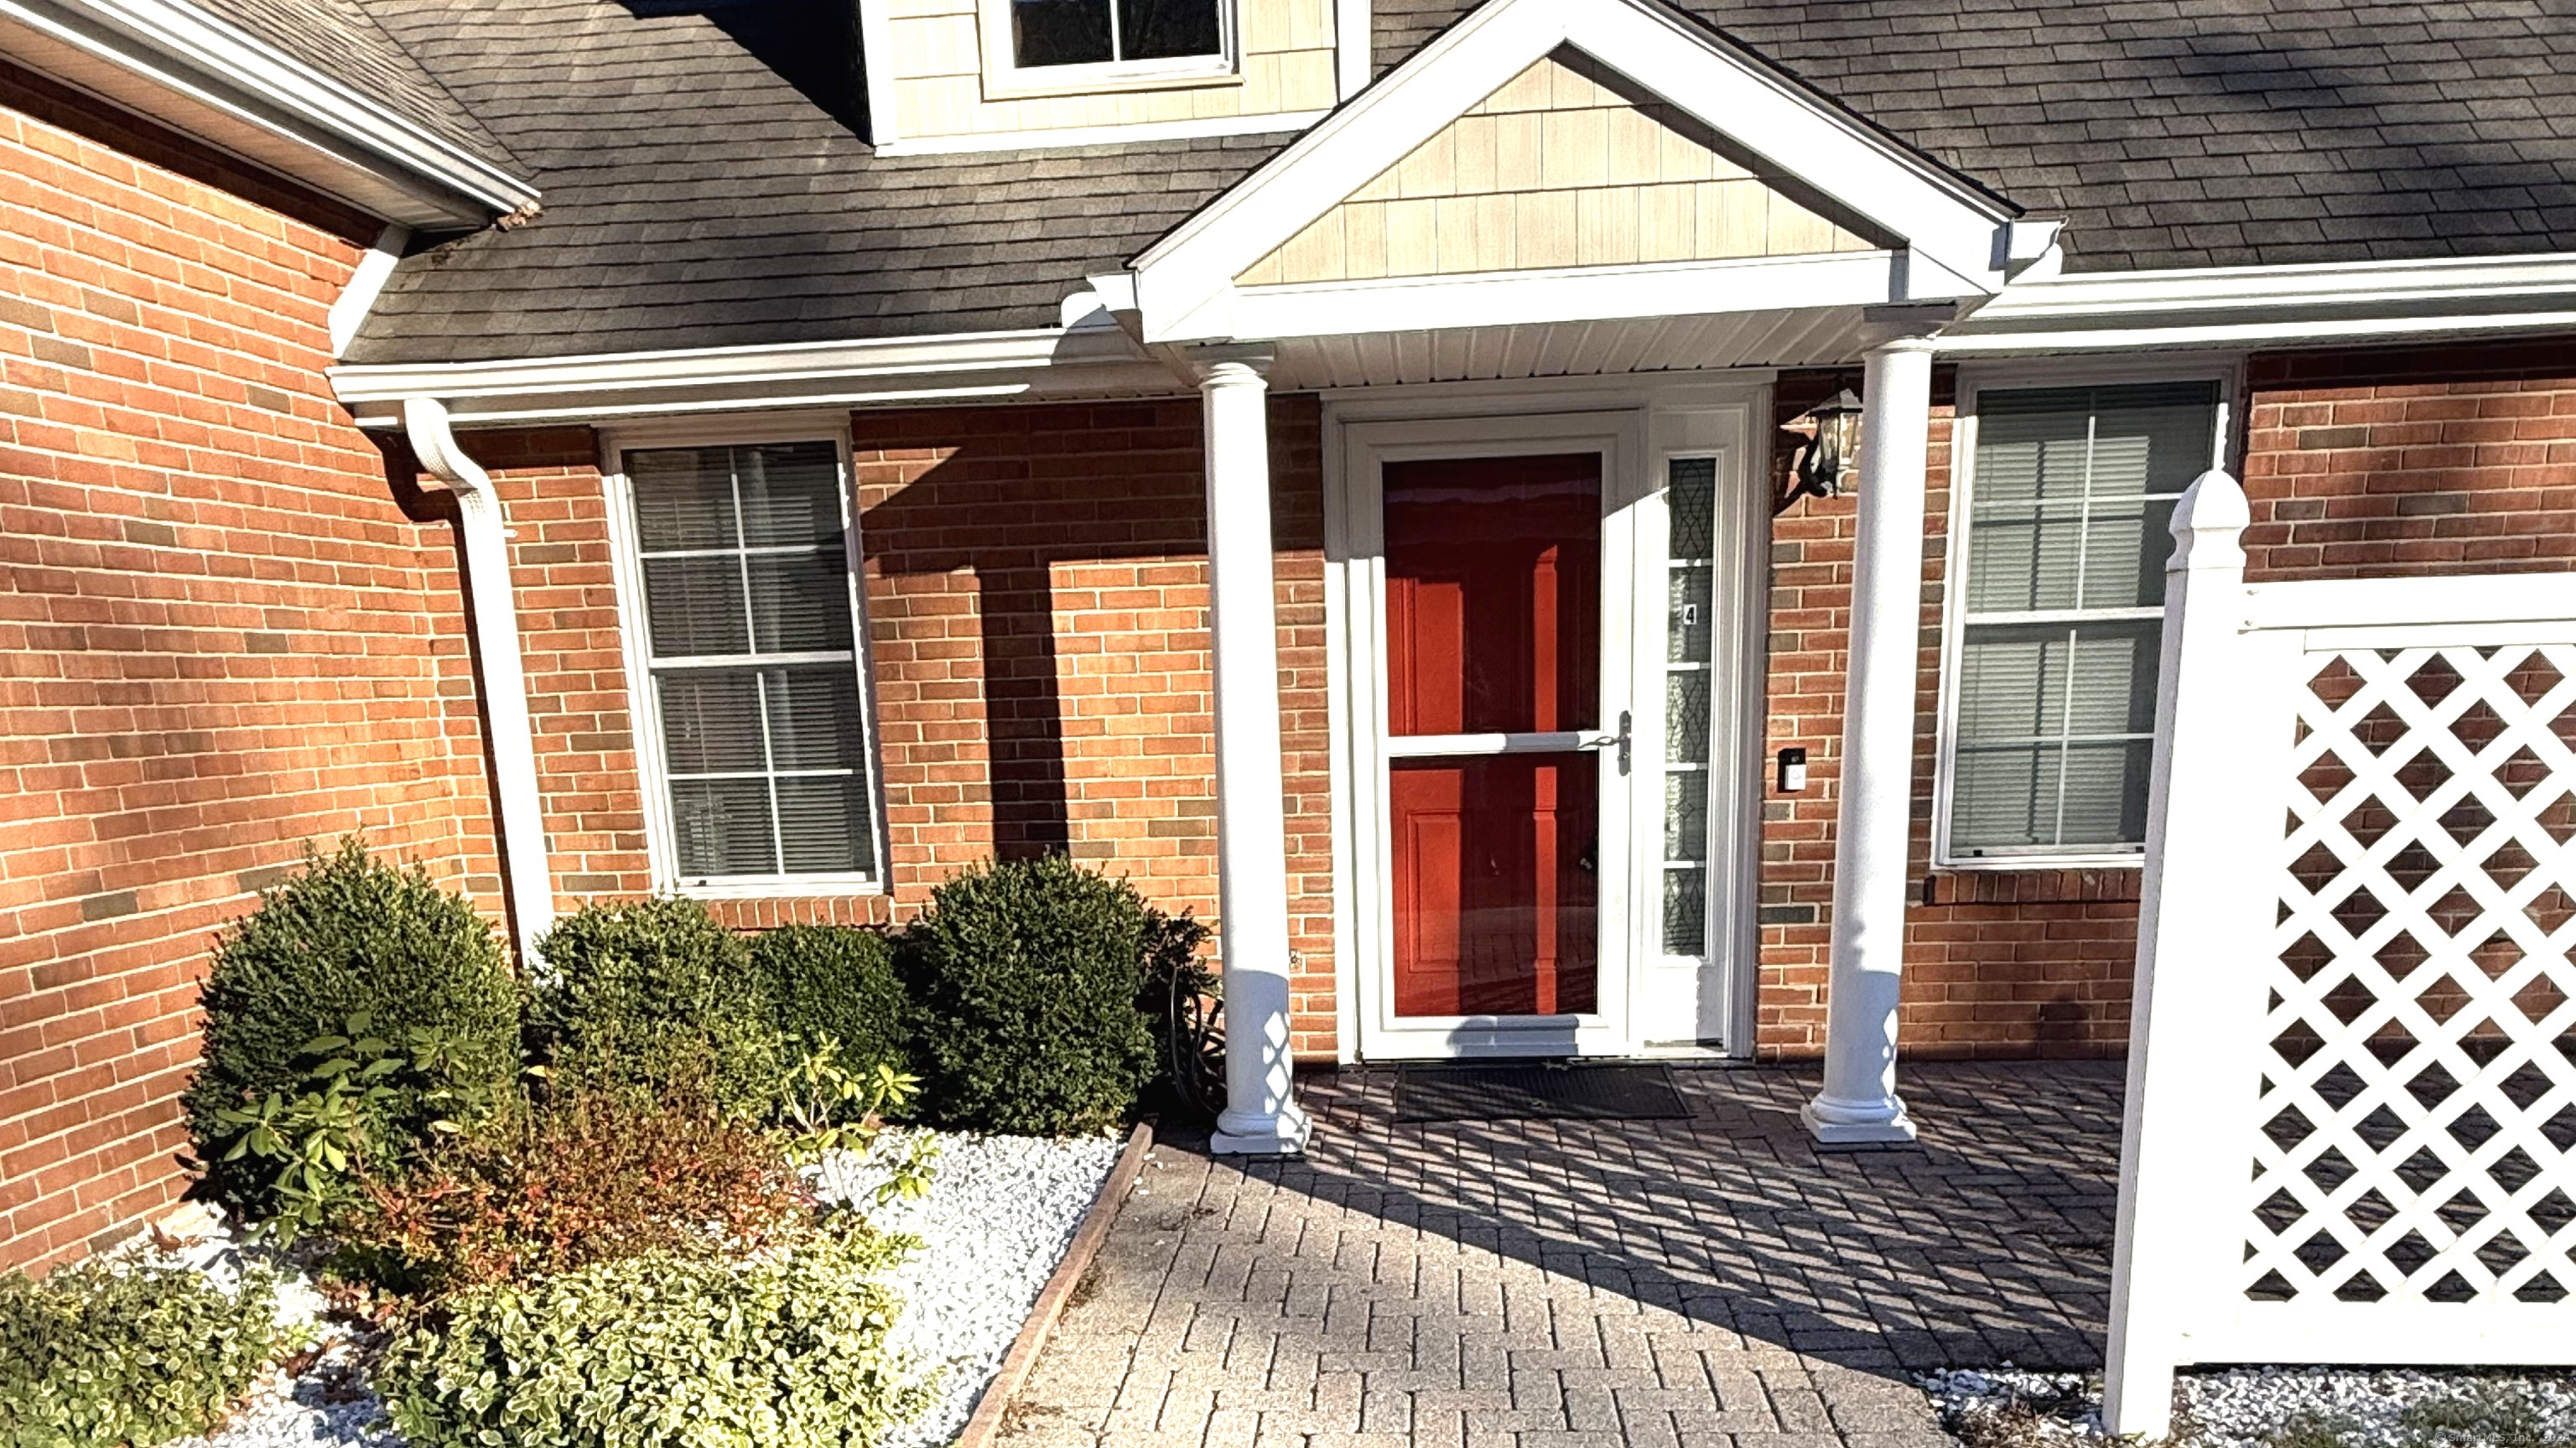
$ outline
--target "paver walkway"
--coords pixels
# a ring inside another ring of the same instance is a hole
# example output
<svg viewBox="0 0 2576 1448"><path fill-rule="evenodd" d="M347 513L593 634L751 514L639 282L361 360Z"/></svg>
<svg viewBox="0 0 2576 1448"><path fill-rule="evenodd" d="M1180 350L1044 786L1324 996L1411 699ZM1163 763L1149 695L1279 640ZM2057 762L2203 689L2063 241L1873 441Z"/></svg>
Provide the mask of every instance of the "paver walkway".
<svg viewBox="0 0 2576 1448"><path fill-rule="evenodd" d="M1693 1111L1689 1121L1394 1124L1391 1072L1346 1071L1304 1083L1319 1125L1311 1154L1299 1161L1210 1160L1189 1137L1163 1142L1007 1421L1013 1448L1914 1448L1946 1443L1907 1370L1938 1366L2099 1367L2114 1200L2121 1077L2115 1064L1909 1065L1901 1088L1925 1133L1918 1151L1818 1154L1795 1119L1813 1072L1769 1067L1677 1070Z"/></svg>

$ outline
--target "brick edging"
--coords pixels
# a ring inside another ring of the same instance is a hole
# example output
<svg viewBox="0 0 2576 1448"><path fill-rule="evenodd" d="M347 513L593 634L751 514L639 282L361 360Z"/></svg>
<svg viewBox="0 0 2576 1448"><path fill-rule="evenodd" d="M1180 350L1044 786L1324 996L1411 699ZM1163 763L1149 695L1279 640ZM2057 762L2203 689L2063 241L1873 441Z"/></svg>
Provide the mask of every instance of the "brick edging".
<svg viewBox="0 0 2576 1448"><path fill-rule="evenodd" d="M1067 1252L1047 1282L991 1383L987 1386L967 1424L949 1448L987 1448L998 1436L1007 1408L1027 1378L1053 1326L1096 1255L1137 1178L1155 1140L1150 1122L1135 1125L1121 1154L1068 1246Z"/></svg>

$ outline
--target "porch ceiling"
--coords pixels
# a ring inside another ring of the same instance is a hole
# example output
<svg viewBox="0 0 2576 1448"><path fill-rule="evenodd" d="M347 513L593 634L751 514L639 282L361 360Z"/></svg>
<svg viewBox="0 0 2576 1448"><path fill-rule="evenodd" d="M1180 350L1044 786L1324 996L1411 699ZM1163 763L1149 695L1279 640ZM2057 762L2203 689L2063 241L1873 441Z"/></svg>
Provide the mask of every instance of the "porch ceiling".
<svg viewBox="0 0 2576 1448"><path fill-rule="evenodd" d="M1278 390L1312 390L1435 382L1572 377L1683 370L1826 365L1852 362L1885 332L1855 306L1730 313L1721 315L1568 322L1351 334L1291 339L1278 343L1271 384Z"/></svg>

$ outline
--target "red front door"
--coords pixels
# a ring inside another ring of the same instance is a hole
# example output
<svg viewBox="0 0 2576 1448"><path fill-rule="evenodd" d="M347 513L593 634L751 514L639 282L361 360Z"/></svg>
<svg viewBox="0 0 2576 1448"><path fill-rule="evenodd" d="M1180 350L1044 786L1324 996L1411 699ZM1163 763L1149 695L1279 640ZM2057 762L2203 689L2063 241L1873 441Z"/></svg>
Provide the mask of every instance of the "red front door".
<svg viewBox="0 0 2576 1448"><path fill-rule="evenodd" d="M1601 467L1598 453L1523 457L1391 462L1383 467L1396 1015L1413 1017L1581 1014L1596 1010L1597 757L1575 737L1598 730Z"/></svg>

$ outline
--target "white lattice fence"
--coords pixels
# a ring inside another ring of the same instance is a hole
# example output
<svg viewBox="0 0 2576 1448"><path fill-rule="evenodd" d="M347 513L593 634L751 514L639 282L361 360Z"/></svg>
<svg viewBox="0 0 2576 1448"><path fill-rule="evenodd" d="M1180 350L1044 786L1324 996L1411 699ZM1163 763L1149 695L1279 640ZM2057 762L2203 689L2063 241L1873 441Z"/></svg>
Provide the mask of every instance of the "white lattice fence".
<svg viewBox="0 0 2576 1448"><path fill-rule="evenodd" d="M2547 575L2244 586L2237 538L2246 510L2233 481L2213 472L2191 490L2175 520L2114 1292L2109 1410L2117 1432L2164 1432L2173 1366L2196 1362L2576 1363L2576 1122L2576 669L2576 577Z"/></svg>

